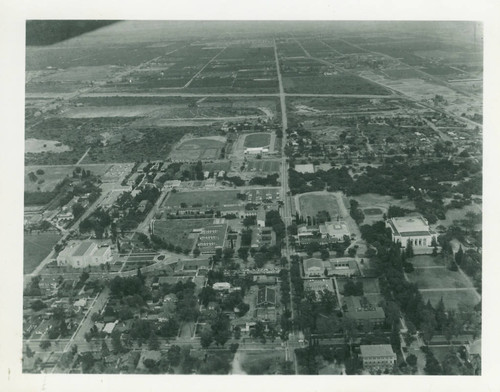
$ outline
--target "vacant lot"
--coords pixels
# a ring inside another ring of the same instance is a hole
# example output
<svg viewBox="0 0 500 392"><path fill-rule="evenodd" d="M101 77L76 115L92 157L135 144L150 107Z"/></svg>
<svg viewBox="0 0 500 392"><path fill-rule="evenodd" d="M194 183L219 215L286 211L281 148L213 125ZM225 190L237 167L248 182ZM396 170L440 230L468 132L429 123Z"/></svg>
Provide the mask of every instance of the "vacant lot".
<svg viewBox="0 0 500 392"><path fill-rule="evenodd" d="M315 217L319 211L325 210L328 211L332 219L333 219L340 214L338 204L335 196L330 194L307 194L303 195L298 195L299 201L300 214L305 217L308 216Z"/></svg>
<svg viewBox="0 0 500 392"><path fill-rule="evenodd" d="M463 276L457 271L451 271L444 267L440 267L438 268L416 268L414 272L407 274L407 275L411 282L416 283L420 289L442 289L465 288L470 286Z"/></svg>
<svg viewBox="0 0 500 392"><path fill-rule="evenodd" d="M195 204L200 204L203 206L208 207L221 206L229 204L238 204L239 200L237 198L238 191L234 190L226 190L222 191L205 191L183 192L172 193L163 206L168 207L180 208L180 203L185 203L189 208Z"/></svg>
<svg viewBox="0 0 500 392"><path fill-rule="evenodd" d="M26 274L31 273L50 252L55 244L56 244L61 237L58 233L41 233L40 234L24 235L24 256L23 273Z"/></svg>
<svg viewBox="0 0 500 392"><path fill-rule="evenodd" d="M192 233L192 229L199 229L212 223L213 219L186 219L182 220L178 219L171 219L155 221L154 226L154 234L159 236L166 241L182 248L191 250L195 242L197 234Z"/></svg>
<svg viewBox="0 0 500 392"><path fill-rule="evenodd" d="M271 134L269 133L253 133L255 134L250 134L245 137L244 146L249 148L256 147L264 147L269 146L271 139Z"/></svg>
<svg viewBox="0 0 500 392"><path fill-rule="evenodd" d="M26 153L37 153L50 152L54 152L54 153L67 151L71 150L71 148L57 141L51 140L27 139L25 142L25 149Z"/></svg>

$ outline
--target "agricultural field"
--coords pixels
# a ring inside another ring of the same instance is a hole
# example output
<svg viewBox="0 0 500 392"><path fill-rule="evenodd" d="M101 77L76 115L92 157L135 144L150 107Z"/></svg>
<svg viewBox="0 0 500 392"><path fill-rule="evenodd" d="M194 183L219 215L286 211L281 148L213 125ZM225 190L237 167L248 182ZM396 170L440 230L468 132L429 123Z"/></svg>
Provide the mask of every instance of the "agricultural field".
<svg viewBox="0 0 500 392"><path fill-rule="evenodd" d="M30 274L50 252L61 237L58 233L41 233L37 234L24 234L24 253L23 274Z"/></svg>
<svg viewBox="0 0 500 392"><path fill-rule="evenodd" d="M306 194L296 196L296 199L298 199L298 203L295 204L299 206L300 215L304 217L310 216L311 217L315 217L319 211L325 210L329 212L331 218L333 219L340 214L340 210L336 198L333 194L323 193L324 194L316 193Z"/></svg>
<svg viewBox="0 0 500 392"><path fill-rule="evenodd" d="M175 246L179 246L183 249L187 249L191 250L197 238L197 234L191 232L194 229L199 229L211 224L214 220L210 219L168 219L166 220L156 220L154 223L154 228L153 233L164 239L166 242L174 244Z"/></svg>
<svg viewBox="0 0 500 392"><path fill-rule="evenodd" d="M290 93L305 93L328 94L349 94L353 95L357 94L370 95L387 95L390 91L378 85L357 76L348 74L338 74L337 75L325 76L311 75L287 77L286 75L283 79L285 92Z"/></svg>

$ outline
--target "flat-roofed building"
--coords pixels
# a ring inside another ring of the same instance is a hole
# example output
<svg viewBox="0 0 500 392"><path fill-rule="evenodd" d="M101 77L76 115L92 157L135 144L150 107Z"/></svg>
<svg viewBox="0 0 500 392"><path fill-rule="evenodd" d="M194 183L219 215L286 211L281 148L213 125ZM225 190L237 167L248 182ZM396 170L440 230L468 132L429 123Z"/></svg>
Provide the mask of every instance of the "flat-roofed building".
<svg viewBox="0 0 500 392"><path fill-rule="evenodd" d="M212 287L214 290L219 291L229 291L231 288L231 284L227 282L215 282Z"/></svg>
<svg viewBox="0 0 500 392"><path fill-rule="evenodd" d="M433 239L436 240L436 233L431 230L427 220L419 215L417 216L401 217L397 217L386 220L386 227L390 228L392 235L392 240L395 242L399 242L404 249L410 242L413 248L418 248L421 250L426 248L432 252L432 245Z"/></svg>
<svg viewBox="0 0 500 392"><path fill-rule="evenodd" d="M342 257L344 258L331 259L324 262L327 272L328 276L332 275L333 276L351 276L357 274L358 270L357 264L355 258Z"/></svg>
<svg viewBox="0 0 500 392"><path fill-rule="evenodd" d="M378 345L360 345L361 357L365 369L383 369L392 368L396 361L397 357L393 350L391 345L387 344L382 344Z"/></svg>
<svg viewBox="0 0 500 392"><path fill-rule="evenodd" d="M324 276L324 264L322 260L317 258L311 258L303 261L304 273L305 277L319 277Z"/></svg>
<svg viewBox="0 0 500 392"><path fill-rule="evenodd" d="M204 227L198 238L197 246L200 250L201 254L215 254L217 249L222 249L225 243L227 227L227 223L222 224L217 224L211 225Z"/></svg>
<svg viewBox="0 0 500 392"><path fill-rule="evenodd" d="M110 245L104 244L99 245L95 242L91 241L71 241L66 246L59 254L57 257L57 266L70 266L76 268L83 268L89 266L96 266L111 261L112 257Z"/></svg>
<svg viewBox="0 0 500 392"><path fill-rule="evenodd" d="M300 173L314 173L314 166L311 162L310 164L296 164L294 168L294 170Z"/></svg>
<svg viewBox="0 0 500 392"><path fill-rule="evenodd" d="M385 320L385 312L381 307L374 305L364 296L344 296L344 302L346 309L345 316L355 321L360 326L366 323L369 323L374 326L381 326Z"/></svg>
<svg viewBox="0 0 500 392"><path fill-rule="evenodd" d="M321 235L321 238L325 238L334 239L338 241L343 241L345 236L350 237L350 232L348 228L346 223L342 221L335 221L333 222L326 222L323 224L319 225L319 231Z"/></svg>
<svg viewBox="0 0 500 392"><path fill-rule="evenodd" d="M304 289L314 291L318 298L319 292L326 291L334 292L334 289L332 279L315 279L313 280L305 280L304 283Z"/></svg>

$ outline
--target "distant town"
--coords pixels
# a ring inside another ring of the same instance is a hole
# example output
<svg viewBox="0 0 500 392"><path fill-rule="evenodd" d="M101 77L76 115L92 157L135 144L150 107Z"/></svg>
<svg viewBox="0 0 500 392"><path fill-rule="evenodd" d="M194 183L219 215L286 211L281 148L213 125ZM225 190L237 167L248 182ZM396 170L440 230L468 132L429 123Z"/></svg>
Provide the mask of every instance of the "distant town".
<svg viewBox="0 0 500 392"><path fill-rule="evenodd" d="M26 48L23 343L22 364L24 373L323 375L481 375L482 218L482 25L470 22L427 22L261 23L253 30L250 23L126 21L113 23L62 42Z"/></svg>

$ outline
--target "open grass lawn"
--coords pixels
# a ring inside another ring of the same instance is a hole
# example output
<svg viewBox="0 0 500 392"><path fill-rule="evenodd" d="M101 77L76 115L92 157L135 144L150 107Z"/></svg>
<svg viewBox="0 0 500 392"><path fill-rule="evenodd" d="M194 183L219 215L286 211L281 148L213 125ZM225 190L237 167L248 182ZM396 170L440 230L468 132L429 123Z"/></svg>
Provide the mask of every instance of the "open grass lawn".
<svg viewBox="0 0 500 392"><path fill-rule="evenodd" d="M476 305L479 301L473 289L465 291L466 290L458 291L429 291L421 292L423 299L425 303L429 300L433 306L436 306L442 297L446 309L458 309L458 305L461 303L472 306Z"/></svg>
<svg viewBox="0 0 500 392"><path fill-rule="evenodd" d="M196 237L192 232L193 229L201 228L212 223L213 219L186 219L182 220L178 219L168 219L170 220L155 221L154 228L154 234L159 236L164 239L164 240L182 248L191 250L194 244Z"/></svg>
<svg viewBox="0 0 500 392"><path fill-rule="evenodd" d="M31 273L50 252L54 246L61 237L58 233L39 233L41 234L24 235L24 255L23 272L24 274Z"/></svg>
<svg viewBox="0 0 500 392"><path fill-rule="evenodd" d="M299 197L299 204L300 212L303 217L308 216L315 217L318 212L324 210L329 211L332 221L339 213L339 208L336 199L334 195L326 194L306 194Z"/></svg>
<svg viewBox="0 0 500 392"><path fill-rule="evenodd" d="M244 146L249 148L256 147L264 147L269 145L271 140L271 134L269 133L252 133L254 134L250 134L245 137Z"/></svg>
<svg viewBox="0 0 500 392"><path fill-rule="evenodd" d="M363 284L363 290L365 294L375 294L380 293L380 290L377 278L366 278L361 280Z"/></svg>
<svg viewBox="0 0 500 392"><path fill-rule="evenodd" d="M221 206L228 204L238 204L239 200L237 198L238 191L234 190L226 190L222 191L205 191L183 192L179 192L171 194L163 206L168 207L180 208L180 204L184 202L189 206L199 203L206 207Z"/></svg>
<svg viewBox="0 0 500 392"><path fill-rule="evenodd" d="M279 367L280 363L285 359L284 351L280 350L270 350L268 351L260 351L254 352L250 351L246 351L241 354L241 366L244 371L248 374L275 374Z"/></svg>
<svg viewBox="0 0 500 392"><path fill-rule="evenodd" d="M407 274L410 281L416 283L420 289L461 288L470 287L470 286L463 276L457 271L451 271L444 267L442 268L416 268L414 272Z"/></svg>
<svg viewBox="0 0 500 392"><path fill-rule="evenodd" d="M415 268L421 267L436 266L443 266L444 268L444 263L442 259L438 256L439 257L435 257L428 255L418 255L420 256L416 256L410 260L407 261L409 261L413 264Z"/></svg>

